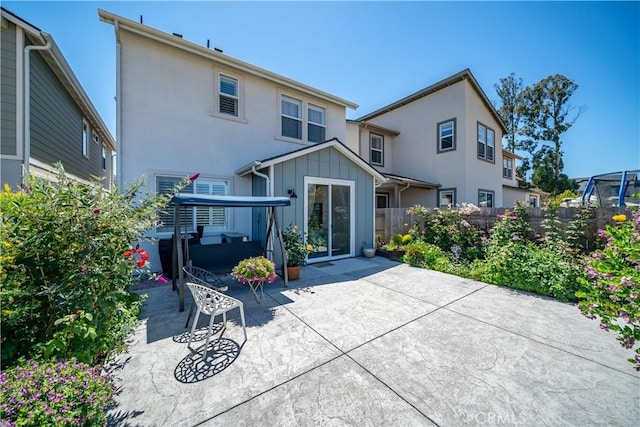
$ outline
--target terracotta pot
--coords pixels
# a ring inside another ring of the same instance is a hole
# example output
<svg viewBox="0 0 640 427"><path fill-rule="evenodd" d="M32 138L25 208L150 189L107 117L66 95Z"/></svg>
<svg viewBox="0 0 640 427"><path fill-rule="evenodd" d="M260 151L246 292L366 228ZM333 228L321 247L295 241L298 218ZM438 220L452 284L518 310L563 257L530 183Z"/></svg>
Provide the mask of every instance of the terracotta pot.
<svg viewBox="0 0 640 427"><path fill-rule="evenodd" d="M297 265L299 266L286 266L287 270L288 280L295 280L299 279L300 271L301 266Z"/></svg>

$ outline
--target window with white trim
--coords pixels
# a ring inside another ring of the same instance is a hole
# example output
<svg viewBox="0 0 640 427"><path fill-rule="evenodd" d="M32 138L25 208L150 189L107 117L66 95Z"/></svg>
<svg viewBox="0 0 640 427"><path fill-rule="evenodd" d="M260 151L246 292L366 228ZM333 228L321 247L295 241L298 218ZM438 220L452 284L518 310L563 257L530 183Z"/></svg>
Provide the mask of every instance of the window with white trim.
<svg viewBox="0 0 640 427"><path fill-rule="evenodd" d="M89 126L86 120L83 120L82 135L82 153L85 157L89 158Z"/></svg>
<svg viewBox="0 0 640 427"><path fill-rule="evenodd" d="M537 208L539 204L539 199L537 195L529 195L529 206L533 208Z"/></svg>
<svg viewBox="0 0 640 427"><path fill-rule="evenodd" d="M438 153L447 151L456 150L456 119L454 118L437 124L438 132L438 144L437 151Z"/></svg>
<svg viewBox="0 0 640 427"><path fill-rule="evenodd" d="M218 91L219 89L219 107L218 109L219 113L238 117L239 105L239 81L236 79L219 73Z"/></svg>
<svg viewBox="0 0 640 427"><path fill-rule="evenodd" d="M479 189L478 192L478 206L481 207L494 207L494 191L485 190Z"/></svg>
<svg viewBox="0 0 640 427"><path fill-rule="evenodd" d="M314 104L308 104L307 112L308 130L308 134L307 138L309 142L313 142L317 143L325 141L326 129L326 112L325 108L313 105Z"/></svg>
<svg viewBox="0 0 640 427"><path fill-rule="evenodd" d="M370 164L382 166L384 165L384 137L381 135L370 133Z"/></svg>
<svg viewBox="0 0 640 427"><path fill-rule="evenodd" d="M302 101L297 99L282 95L281 102L281 135L284 137L302 140Z"/></svg>
<svg viewBox="0 0 640 427"><path fill-rule="evenodd" d="M185 221L189 232L193 232L197 231L197 226L203 226L205 232L210 231L223 231L229 229L229 215L228 208L220 207L191 207L187 208L182 208L180 214L180 225L184 228ZM228 195L229 189L229 182L226 180L199 178L181 190L181 193L186 193L210 195ZM176 185L182 181L182 177L156 175L156 192L164 194L171 192ZM159 214L159 219L161 223L156 226L156 232L173 232L174 228L174 213L171 209Z"/></svg>
<svg viewBox="0 0 640 427"><path fill-rule="evenodd" d="M376 208L380 209L389 207L389 195L385 193L376 193Z"/></svg>
<svg viewBox="0 0 640 427"><path fill-rule="evenodd" d="M438 206L442 208L450 207L454 207L456 203L456 188L449 188L445 189L438 189Z"/></svg>
<svg viewBox="0 0 640 427"><path fill-rule="evenodd" d="M513 159L512 159L508 157L503 157L503 178L512 179L513 175Z"/></svg>
<svg viewBox="0 0 640 427"><path fill-rule="evenodd" d="M477 145L478 143L477 154L478 158L493 162L495 161L495 134L494 130L478 122L477 125Z"/></svg>
<svg viewBox="0 0 640 427"><path fill-rule="evenodd" d="M106 150L104 146L101 147L102 165L102 169L105 170L106 170L107 161L106 160Z"/></svg>

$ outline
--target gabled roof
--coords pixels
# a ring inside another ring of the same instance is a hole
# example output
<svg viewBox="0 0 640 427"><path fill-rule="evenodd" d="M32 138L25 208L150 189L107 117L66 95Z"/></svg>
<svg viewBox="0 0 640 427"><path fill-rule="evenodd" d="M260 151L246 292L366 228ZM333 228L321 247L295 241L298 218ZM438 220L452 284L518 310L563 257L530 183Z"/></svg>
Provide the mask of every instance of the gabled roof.
<svg viewBox="0 0 640 427"><path fill-rule="evenodd" d="M379 181L383 182L386 180L384 176L359 156L347 147L337 138L331 138L333 139L279 155L259 161L254 161L234 171L237 175L244 176L252 173L253 168L257 169L261 169L321 150L332 147L355 163Z"/></svg>
<svg viewBox="0 0 640 427"><path fill-rule="evenodd" d="M387 178L387 182L393 182L403 184L407 184L414 187L429 188L437 188L441 186L441 184L437 184L417 179L399 175L387 173L382 174Z"/></svg>
<svg viewBox="0 0 640 427"><path fill-rule="evenodd" d="M115 141L102 119L58 47L51 35L39 29L1 6L1 13L2 17L23 29L33 44L38 45L46 45L48 41L51 45L51 48L47 50L41 50L39 52L80 109L107 148L116 152L116 146Z"/></svg>
<svg viewBox="0 0 640 427"><path fill-rule="evenodd" d="M505 124L492 104L469 69L468 68L408 96L364 116L360 117L357 121L366 121L374 118L380 115L391 111L452 85L464 80L468 80L471 85L479 95L485 105L499 125L504 133L508 132Z"/></svg>
<svg viewBox="0 0 640 427"><path fill-rule="evenodd" d="M116 36L119 40L119 30L125 30L150 39L217 62L224 65L267 80L279 85L285 86L329 102L354 109L359 105L346 100L261 68L229 56L223 53L194 43L175 36L111 13L102 9L98 9L99 16L102 21L114 25L116 30Z"/></svg>

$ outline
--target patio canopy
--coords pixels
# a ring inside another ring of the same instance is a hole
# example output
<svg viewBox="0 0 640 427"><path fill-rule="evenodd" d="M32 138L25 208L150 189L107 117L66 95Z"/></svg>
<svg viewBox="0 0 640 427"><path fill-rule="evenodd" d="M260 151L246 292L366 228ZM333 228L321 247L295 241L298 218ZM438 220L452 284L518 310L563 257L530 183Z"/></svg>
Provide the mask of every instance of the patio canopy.
<svg viewBox="0 0 640 427"><path fill-rule="evenodd" d="M181 244L177 243L178 239L173 238L173 261L174 271L173 277L175 277L175 267L177 267L179 282L178 290L179 296L179 310L184 312L184 291L183 252L186 252L188 259L188 251L187 236L188 232L186 223L184 233L180 232L179 212L181 207L231 207L235 208L246 207L262 207L268 209L268 224L266 232L265 248L268 248L272 230L274 230L280 244L283 263L285 266L287 260L281 233L276 214L276 207L289 206L291 203L289 197L227 196L205 195L179 193L172 198L171 203L174 207L174 236L181 236ZM283 273L285 286L288 286L288 275L285 267Z"/></svg>

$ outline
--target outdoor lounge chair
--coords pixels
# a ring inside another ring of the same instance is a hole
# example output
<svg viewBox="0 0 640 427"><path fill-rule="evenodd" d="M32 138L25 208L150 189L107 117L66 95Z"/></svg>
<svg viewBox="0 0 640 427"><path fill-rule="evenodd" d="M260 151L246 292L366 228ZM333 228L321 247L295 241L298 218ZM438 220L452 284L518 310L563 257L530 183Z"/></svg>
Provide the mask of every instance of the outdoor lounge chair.
<svg viewBox="0 0 640 427"><path fill-rule="evenodd" d="M189 349L193 339L199 316L201 312L210 316L206 341L204 349L203 360L206 359L210 338L212 334L214 319L217 315L222 314L223 318L223 332L226 327L226 313L235 308L239 308L241 317L245 341L247 340L245 319L243 307L243 302L219 292L209 287L193 283L186 283L192 294L198 309L195 316L190 335L188 345Z"/></svg>
<svg viewBox="0 0 640 427"><path fill-rule="evenodd" d="M222 280L214 274L204 269L190 265L188 265L182 268L185 275L185 281L208 287L219 292L225 292L229 289L224 284ZM195 300L191 305L185 326L187 329L194 310Z"/></svg>

